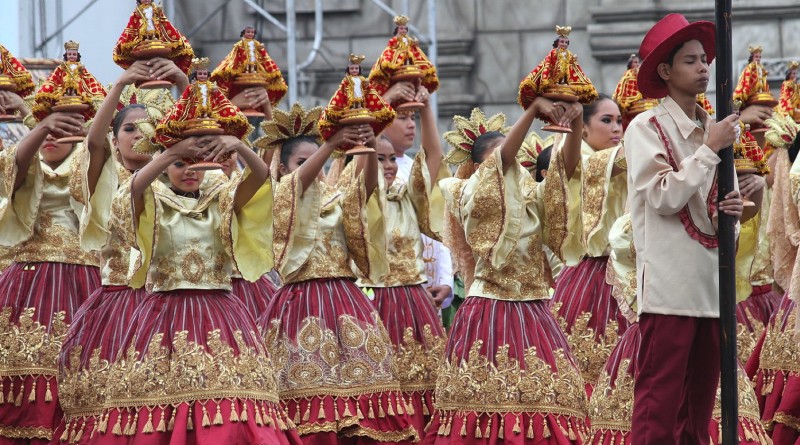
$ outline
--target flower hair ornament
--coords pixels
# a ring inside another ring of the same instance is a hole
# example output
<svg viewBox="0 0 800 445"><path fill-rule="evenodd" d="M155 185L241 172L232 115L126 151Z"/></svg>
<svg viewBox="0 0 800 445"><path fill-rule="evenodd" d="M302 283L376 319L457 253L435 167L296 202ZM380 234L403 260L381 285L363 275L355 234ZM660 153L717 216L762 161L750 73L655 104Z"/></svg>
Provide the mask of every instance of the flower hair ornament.
<svg viewBox="0 0 800 445"><path fill-rule="evenodd" d="M534 172L535 170L539 154L545 149L554 145L556 141L557 134L552 134L544 139L537 133L533 130L525 139L516 157L517 159L524 168L530 172Z"/></svg>
<svg viewBox="0 0 800 445"><path fill-rule="evenodd" d="M453 120L456 129L444 133L444 138L450 145L453 149L448 152L444 161L454 165L460 165L471 158L471 153L475 142L480 136L489 132L495 131L505 134L511 129L505 125L506 118L503 113L496 114L487 119L483 112L478 108L474 108L469 119L462 116L455 116Z"/></svg>

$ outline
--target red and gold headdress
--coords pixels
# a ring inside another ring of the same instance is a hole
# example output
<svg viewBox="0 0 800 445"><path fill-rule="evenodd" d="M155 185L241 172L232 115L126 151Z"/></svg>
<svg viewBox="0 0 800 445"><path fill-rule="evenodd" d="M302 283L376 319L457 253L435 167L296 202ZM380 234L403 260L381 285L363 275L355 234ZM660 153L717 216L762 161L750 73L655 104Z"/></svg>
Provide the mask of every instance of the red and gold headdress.
<svg viewBox="0 0 800 445"><path fill-rule="evenodd" d="M79 49L79 43L72 40L70 40L64 43L64 49L67 50L73 50L78 51Z"/></svg>
<svg viewBox="0 0 800 445"><path fill-rule="evenodd" d="M349 57L349 62L352 64L359 65L365 60L366 56L364 55L356 55L352 53L351 53Z"/></svg>
<svg viewBox="0 0 800 445"><path fill-rule="evenodd" d="M496 114L487 119L482 111L478 108L474 108L469 119L462 116L455 116L454 119L455 130L448 131L444 135L445 140L450 144L453 149L448 152L444 161L454 165L460 165L470 158L473 145L479 136L492 131L496 131L506 134L510 128L505 126L505 115L501 113Z"/></svg>
<svg viewBox="0 0 800 445"><path fill-rule="evenodd" d="M763 49L764 48L760 45L749 45L748 48L748 52L751 54L758 53L762 53Z"/></svg>
<svg viewBox="0 0 800 445"><path fill-rule="evenodd" d="M535 171L539 154L545 149L555 144L557 134L552 134L543 140L540 135L533 130L525 139L520 150L517 155L517 159L524 168L531 172Z"/></svg>
<svg viewBox="0 0 800 445"><path fill-rule="evenodd" d="M788 149L793 143L797 135L800 128L800 124L795 122L791 115L786 115L779 113L773 113L773 116L765 121L768 129L765 134L765 138L768 146L775 148L779 148Z"/></svg>
<svg viewBox="0 0 800 445"><path fill-rule="evenodd" d="M192 60L191 67L193 71L202 70L208 70L209 66L210 66L210 62L209 58L205 57L201 57L203 58L193 58Z"/></svg>
<svg viewBox="0 0 800 445"><path fill-rule="evenodd" d="M273 110L273 120L262 122L261 127L265 135L254 141L254 146L260 149L279 149L284 142L295 137L306 136L320 140L320 135L318 125L319 118L322 111L322 107L316 107L306 111L299 103L295 103L288 113L277 108Z"/></svg>
<svg viewBox="0 0 800 445"><path fill-rule="evenodd" d="M800 66L800 62L796 61L790 61L788 65L788 70L797 70Z"/></svg>

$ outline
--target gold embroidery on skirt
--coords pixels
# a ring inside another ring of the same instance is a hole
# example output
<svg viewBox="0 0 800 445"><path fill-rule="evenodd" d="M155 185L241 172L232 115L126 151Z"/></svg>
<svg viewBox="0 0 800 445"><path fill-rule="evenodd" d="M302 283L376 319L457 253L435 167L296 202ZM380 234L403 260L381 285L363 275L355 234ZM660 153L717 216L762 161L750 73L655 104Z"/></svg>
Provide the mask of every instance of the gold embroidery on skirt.
<svg viewBox="0 0 800 445"><path fill-rule="evenodd" d="M444 353L446 342L446 337L434 335L430 325L425 325L423 329L424 344L415 339L413 329L409 326L404 333L402 344L395 348L395 358L403 391L417 391L435 388L439 367Z"/></svg>
<svg viewBox="0 0 800 445"><path fill-rule="evenodd" d="M623 359L619 366L613 388L611 384L611 378L604 370L593 390L589 405L589 413L592 431L602 430L625 431L630 431L634 397L634 380L629 370L631 359Z"/></svg>
<svg viewBox="0 0 800 445"><path fill-rule="evenodd" d="M0 376L42 375L53 376L57 374L56 363L62 344L67 332L68 326L65 322L65 311L58 312L53 315L49 328L34 320L35 308L25 308L21 311L18 322L11 322L12 308L4 307L0 313Z"/></svg>
<svg viewBox="0 0 800 445"><path fill-rule="evenodd" d="M796 305L792 310L785 324L786 328L782 330L781 326L785 313L785 309L780 309L772 318L773 322L769 325L760 358L760 369L800 373L800 347L795 336L794 329L797 312Z"/></svg>
<svg viewBox="0 0 800 445"><path fill-rule="evenodd" d="M588 403L583 380L577 370L562 349L554 350L555 369L538 357L535 347L526 348L522 361L509 357L509 345L499 346L493 362L480 352L484 341L478 340L472 345L467 360L458 360L454 355L440 366L436 389L437 409L441 411L465 411L482 413L529 412L549 413L569 416L586 417Z"/></svg>
<svg viewBox="0 0 800 445"><path fill-rule="evenodd" d="M24 427L0 425L0 437L3 437L13 439L37 439L52 440L53 432L51 429L40 427Z"/></svg>
<svg viewBox="0 0 800 445"><path fill-rule="evenodd" d="M559 302L553 305L552 312L567 337L568 342L584 379L588 383L593 384L598 381L603 368L618 340L618 322L612 319L606 320L606 326L605 335L598 338L593 328L588 327L592 314L588 312L584 312L579 315L570 330L566 320L557 314L563 303Z"/></svg>
<svg viewBox="0 0 800 445"><path fill-rule="evenodd" d="M220 329L207 333L207 348L188 339L188 331L180 331L175 334L171 348L162 345L163 334L154 335L150 341L143 357L135 348L135 338L131 343L124 356L109 366L107 388L107 407L130 406L134 407L162 405L196 400L236 398L277 402L277 387L272 366L265 352L247 344L241 331L235 331L233 340L239 353L235 354L233 347L221 339Z"/></svg>
<svg viewBox="0 0 800 445"><path fill-rule="evenodd" d="M331 329L324 327L319 317L308 317L303 320L297 335L283 333L280 320L273 320L264 335L265 340L278 374L281 399L285 400L321 396L351 397L374 392L400 390L400 385L397 376L397 368L392 352L392 344L376 312L371 322L362 322L349 315L340 316L338 322L338 335ZM298 340L291 341L292 336Z"/></svg>

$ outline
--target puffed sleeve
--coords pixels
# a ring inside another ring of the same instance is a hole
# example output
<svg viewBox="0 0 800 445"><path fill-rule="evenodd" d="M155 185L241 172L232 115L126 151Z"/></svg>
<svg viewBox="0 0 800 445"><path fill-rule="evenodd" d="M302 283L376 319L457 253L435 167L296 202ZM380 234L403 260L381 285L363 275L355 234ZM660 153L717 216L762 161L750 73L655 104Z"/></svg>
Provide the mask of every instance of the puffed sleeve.
<svg viewBox="0 0 800 445"><path fill-rule="evenodd" d="M356 267L365 278L372 282L379 282L388 272L386 234L386 228L383 216L383 200L371 198L381 191L377 187L372 196L367 196L364 175L362 171L353 181L342 182L339 187L342 192L341 204L343 213L343 224L349 255Z"/></svg>
<svg viewBox="0 0 800 445"><path fill-rule="evenodd" d="M433 239L440 241L443 229L444 199L442 192L438 185L439 181L449 177L450 173L445 163L441 163L439 170L433 178L427 167L425 150L419 150L412 164L410 177L407 189L412 204L416 213L420 232Z"/></svg>
<svg viewBox="0 0 800 445"><path fill-rule="evenodd" d="M585 252L580 239L581 228L580 201L580 181L581 173L577 170L571 179L566 176L565 163L561 147L557 147L553 153L547 176L537 189L539 210L539 215L544 215L543 226L543 241L551 250L555 254L568 265L576 264Z"/></svg>
<svg viewBox="0 0 800 445"><path fill-rule="evenodd" d="M268 178L255 194L237 213L234 207L235 197L239 184L249 176L250 172L249 168L241 175L237 175L221 193L219 206L223 221L220 227L222 238L225 242L226 250L245 280L256 282L260 277L271 270L274 264L274 259L272 246L273 236L272 218L273 208L272 181Z"/></svg>
<svg viewBox="0 0 800 445"><path fill-rule="evenodd" d="M12 146L0 152L0 170L2 174L0 181L0 228L0 246L12 247L29 239L32 234L41 197L43 192L44 182L38 152L31 161L30 167L20 188L15 191L14 186L19 173L16 162L17 146Z"/></svg>
<svg viewBox="0 0 800 445"><path fill-rule="evenodd" d="M619 309L625 318L632 323L637 322L637 304L636 293L637 289L636 266L636 254L633 242L633 233L632 222L630 214L626 213L616 220L609 233L609 242L611 247L606 274L606 282L612 286L612 294L617 301Z"/></svg>
<svg viewBox="0 0 800 445"><path fill-rule="evenodd" d="M115 202L113 205L127 208L133 222L126 227L129 233L128 238L133 241L131 245L138 253L136 261L131 263L129 274L129 287L134 288L141 288L146 284L148 272L159 233L159 221L161 211L159 203L156 199L152 188L158 184L157 180L143 192L144 208L137 221L134 216L131 189L135 175L120 188L114 198Z"/></svg>
<svg viewBox="0 0 800 445"><path fill-rule="evenodd" d="M78 200L84 205L80 217L80 225L81 247L86 251L100 250L107 243L109 235L109 219L111 214L112 202L119 186L118 163L110 153L110 145L106 145L106 160L95 188L94 193L90 193L88 185L88 172L90 157L89 150L83 147L76 157L75 165L71 173L71 186L77 189L79 195Z"/></svg>
<svg viewBox="0 0 800 445"><path fill-rule="evenodd" d="M273 225L274 235L273 239L275 255L274 259L276 267L283 276L300 269L310 256L318 236L322 193L320 181L314 181L304 192L302 182L298 175L299 170L280 179L275 191L274 216Z"/></svg>
<svg viewBox="0 0 800 445"><path fill-rule="evenodd" d="M627 176L623 174L612 176L614 162L622 146L612 148L595 152L589 158L582 179L581 202L582 226L582 239L586 252L591 256L603 256L609 243L606 234L619 216L623 213L627 199Z"/></svg>

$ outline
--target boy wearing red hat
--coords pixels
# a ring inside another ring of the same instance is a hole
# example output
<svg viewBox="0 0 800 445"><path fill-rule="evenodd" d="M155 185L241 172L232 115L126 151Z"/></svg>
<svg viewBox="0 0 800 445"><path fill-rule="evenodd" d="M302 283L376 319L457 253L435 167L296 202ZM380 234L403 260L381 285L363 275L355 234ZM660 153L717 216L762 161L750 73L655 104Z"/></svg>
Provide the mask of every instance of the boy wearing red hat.
<svg viewBox="0 0 800 445"><path fill-rule="evenodd" d="M642 340L634 391L635 398L632 425L632 443L638 445L663 444L709 444L708 424L711 418L719 376L718 240L716 234L717 210L741 219L744 208L738 191L733 191L717 206L717 152L733 143L738 133L738 116L731 115L716 124L696 101L697 95L705 92L709 82L708 65L715 57L714 24L706 21L690 23L680 14L669 14L655 25L644 38L639 52L643 59L638 75L638 85L644 97L665 98L660 105L639 115L632 121L625 134L630 209L637 257L638 299ZM755 178L740 181L741 193L750 192L760 209L760 189Z"/></svg>

